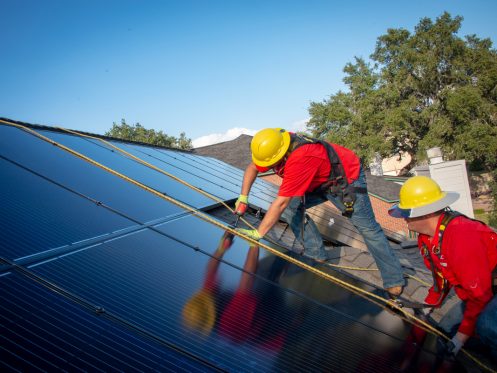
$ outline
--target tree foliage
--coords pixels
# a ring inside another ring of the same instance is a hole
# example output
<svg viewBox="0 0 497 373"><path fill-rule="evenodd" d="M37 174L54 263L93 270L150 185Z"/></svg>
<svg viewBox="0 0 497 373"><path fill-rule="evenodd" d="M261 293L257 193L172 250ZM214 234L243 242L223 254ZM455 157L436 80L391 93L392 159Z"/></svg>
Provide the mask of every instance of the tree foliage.
<svg viewBox="0 0 497 373"><path fill-rule="evenodd" d="M134 125L130 125L126 123L125 119L122 119L119 125L114 122L112 128L104 134L107 136L113 137L121 139L146 143L153 145L181 149L192 149L192 144L191 139L187 138L184 132L181 133L179 138L165 134L162 130L156 131L152 129L147 129L138 123Z"/></svg>
<svg viewBox="0 0 497 373"><path fill-rule="evenodd" d="M492 47L491 41L472 35L461 38L457 34L461 26L462 17L453 17L448 13L444 13L434 21L428 18L421 19L412 33L404 29L390 29L377 39L376 46L369 62L359 57L344 67L344 81L348 88L347 92L340 91L321 102L312 102L309 109L311 118L307 127L315 135L353 148L362 158L371 160L376 152L385 157L407 152L413 157L412 166L426 158L426 149L436 146L442 148L446 160L465 159L472 168L492 171L497 168L497 53Z"/></svg>
<svg viewBox="0 0 497 373"><path fill-rule="evenodd" d="M480 39L473 35L464 40L456 36L462 21L461 17L453 18L446 12L434 22L427 18L422 19L412 35L405 29L389 29L387 33L378 38L375 51L371 56L372 65L361 58L355 58L354 63L349 63L344 67L345 76L344 81L349 88L348 92L338 92L322 102L311 102L309 128L317 136L338 141L353 147L364 157L371 158L376 151L387 157L405 151L420 159L424 159L426 148L440 145L449 159L463 158L490 171L497 165L497 55L489 39Z"/></svg>

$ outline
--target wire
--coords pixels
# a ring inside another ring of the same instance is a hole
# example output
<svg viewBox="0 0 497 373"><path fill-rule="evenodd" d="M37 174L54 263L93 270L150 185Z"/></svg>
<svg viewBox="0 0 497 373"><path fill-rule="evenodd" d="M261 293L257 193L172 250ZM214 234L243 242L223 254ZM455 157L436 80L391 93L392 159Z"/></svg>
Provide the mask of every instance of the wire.
<svg viewBox="0 0 497 373"><path fill-rule="evenodd" d="M388 300L373 293L360 288L298 260L275 249L267 245L242 234L230 227L223 224L197 209L175 199L119 172L100 163L93 159L51 139L30 128L25 125L18 124L0 119L0 122L17 128L27 132L85 161L133 184L144 189L153 194L190 212L195 216L237 236L241 237L247 241L262 247L271 253L336 284L380 306L381 307L394 310L401 319L412 324L416 324L422 329L449 341L450 338L425 321L406 311L393 300ZM463 348L460 350L481 367L490 371L494 371L485 365ZM68 130L67 131L79 135L79 133ZM123 150L123 154L128 153ZM143 160L144 164L148 163ZM174 177L176 179L181 180L181 179ZM93 136L83 135L89 137ZM139 158L132 156L132 158Z"/></svg>
<svg viewBox="0 0 497 373"><path fill-rule="evenodd" d="M115 150L129 157L137 162L165 175L182 184L221 204L233 214L236 212L221 199L201 189L170 173L159 168L132 154L102 138L75 131L61 127L54 127L60 130L69 133L82 137L93 139L101 142ZM326 263L327 266L337 268L360 271L378 271L377 267L372 269L359 267L341 265L330 263ZM241 219L246 225L252 229L257 229L243 217ZM279 246L279 243L274 241L269 238L264 238L268 241ZM412 275L411 277L421 282L423 282Z"/></svg>

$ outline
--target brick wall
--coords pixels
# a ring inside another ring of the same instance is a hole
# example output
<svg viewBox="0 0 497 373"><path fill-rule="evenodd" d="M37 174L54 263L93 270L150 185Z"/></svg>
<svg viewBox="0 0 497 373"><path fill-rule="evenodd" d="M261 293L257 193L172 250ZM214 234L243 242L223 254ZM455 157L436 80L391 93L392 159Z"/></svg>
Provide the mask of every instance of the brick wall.
<svg viewBox="0 0 497 373"><path fill-rule="evenodd" d="M393 232L403 234L408 236L407 226L403 219L393 218L388 214L388 210L394 203L389 203L370 195L370 199L374 212L377 221L383 228ZM276 185L281 185L282 180L279 176L272 174L273 175L262 176L261 178L268 182L272 183ZM338 210L334 205L329 202L327 202L331 209L338 211Z"/></svg>
<svg viewBox="0 0 497 373"><path fill-rule="evenodd" d="M393 203L389 203L370 195L370 199L375 215L376 219L381 226L385 229L408 236L408 232L407 225L403 219L395 218L391 217L388 213L388 208L392 207Z"/></svg>

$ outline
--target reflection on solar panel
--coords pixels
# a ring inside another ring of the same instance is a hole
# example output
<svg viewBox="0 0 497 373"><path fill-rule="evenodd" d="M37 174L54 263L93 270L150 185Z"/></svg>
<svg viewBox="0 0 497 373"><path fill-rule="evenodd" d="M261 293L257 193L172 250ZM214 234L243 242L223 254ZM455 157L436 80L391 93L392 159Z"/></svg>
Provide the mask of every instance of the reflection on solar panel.
<svg viewBox="0 0 497 373"><path fill-rule="evenodd" d="M382 308L259 247L226 233L222 228L198 218L191 210L207 210L220 204L179 181L142 164L100 141L46 128L32 127L35 131L131 179L125 180L23 130L0 122L0 224L0 286L1 370L35 371L74 370L132 371L139 370L205 371L209 370L250 371L397 371L407 364L403 354L413 348L407 339L409 329L402 320ZM223 201L235 199L239 192L243 172L216 160L183 152L115 141L111 143ZM275 187L258 180L251 202L266 210L276 192ZM416 369L433 363L435 355L422 349L418 358L410 367ZM188 206L187 210L162 198L160 194ZM156 195L141 188L138 183L153 189Z"/></svg>

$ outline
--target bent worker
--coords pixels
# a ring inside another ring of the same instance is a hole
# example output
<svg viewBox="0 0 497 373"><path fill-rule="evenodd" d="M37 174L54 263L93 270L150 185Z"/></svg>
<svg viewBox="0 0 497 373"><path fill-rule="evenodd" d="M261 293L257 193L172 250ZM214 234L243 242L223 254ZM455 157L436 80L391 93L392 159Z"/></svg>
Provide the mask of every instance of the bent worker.
<svg viewBox="0 0 497 373"><path fill-rule="evenodd" d="M426 266L431 270L434 278L434 284L429 290L425 302L439 307L451 287L455 287L455 292L462 301L456 326L460 322L457 332L445 347L448 352L455 355L475 331L481 340L491 348L493 356L497 359L497 298L495 294L497 271L497 234L485 224L448 209L448 206L458 199L458 193L442 191L439 185L432 179L424 176L416 176L407 180L400 190L400 202L389 210L389 215L405 219L409 230L419 233L418 244ZM447 320L455 318L458 312L452 312L451 317L443 317ZM448 333L451 325L445 325ZM439 325L443 327L444 318Z"/></svg>
<svg viewBox="0 0 497 373"><path fill-rule="evenodd" d="M321 262L328 259L320 233L314 222L305 215L305 209L329 200L348 217L361 234L381 273L384 288L393 296L400 295L405 284L401 265L375 218L367 192L366 181L358 156L351 150L338 145L288 132L280 128L268 128L258 132L251 141L252 162L245 170L241 192L236 204L236 213L242 216L247 207L249 192L259 172L265 172L271 169L283 179L276 198L272 203L258 228L254 230L239 229L241 232L256 240L261 239L274 225L281 218L288 223L296 237L303 245L305 255Z"/></svg>

